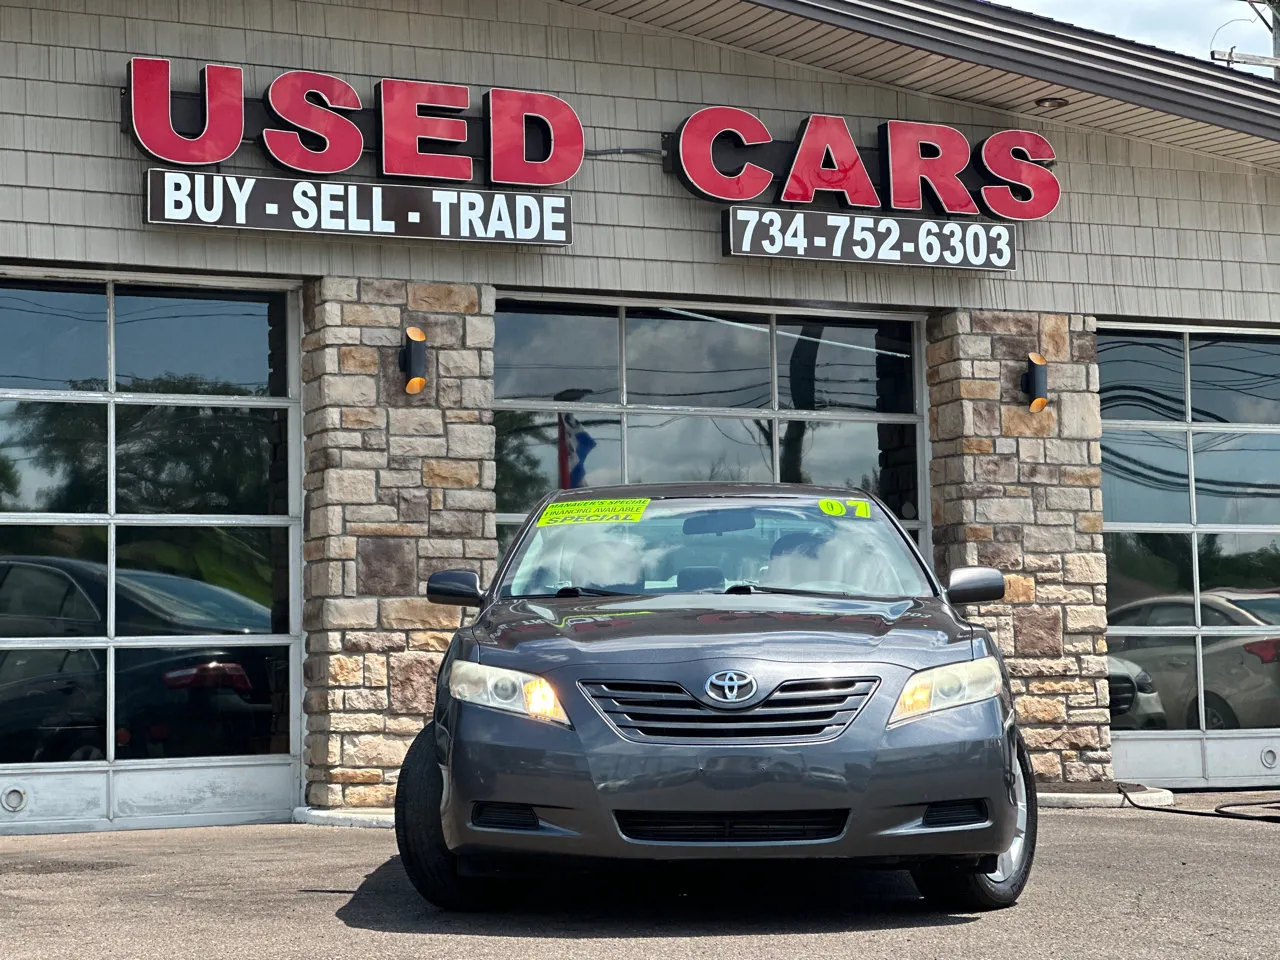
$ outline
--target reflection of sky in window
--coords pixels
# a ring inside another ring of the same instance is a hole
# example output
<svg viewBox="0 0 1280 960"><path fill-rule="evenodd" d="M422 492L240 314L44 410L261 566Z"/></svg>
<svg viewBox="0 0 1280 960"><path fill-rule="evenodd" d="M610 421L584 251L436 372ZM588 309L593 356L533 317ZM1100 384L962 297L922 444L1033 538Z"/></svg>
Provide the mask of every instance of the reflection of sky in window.
<svg viewBox="0 0 1280 960"><path fill-rule="evenodd" d="M1103 502L1106 520L1110 522L1190 522L1190 503L1185 436L1181 433L1109 431L1102 438Z"/></svg>
<svg viewBox="0 0 1280 960"><path fill-rule="evenodd" d="M724 418L631 415L628 422L628 473L630 482L724 481L771 481L773 477L771 444L761 435L755 421Z"/></svg>
<svg viewBox="0 0 1280 960"><path fill-rule="evenodd" d="M1280 420L1280 338L1191 337L1192 408L1194 420L1204 422L1274 423Z"/></svg>
<svg viewBox="0 0 1280 960"><path fill-rule="evenodd" d="M845 408L910 414L914 404L910 355L910 326L906 322L874 325L842 325L820 318L812 318L803 323L778 324L778 383L779 405L785 408L821 409ZM814 374L815 397L811 404L794 395L790 369L793 352L803 342L818 343Z"/></svg>
<svg viewBox="0 0 1280 960"><path fill-rule="evenodd" d="M78 385L86 389L102 389L106 375L106 326L107 314L105 293L31 289L11 286L0 287L0 337L4 345L0 352L0 387L24 389L66 389Z"/></svg>
<svg viewBox="0 0 1280 960"><path fill-rule="evenodd" d="M269 369L268 304L249 301L118 295L115 300L115 326L117 382L121 389L129 389L137 382L173 375L198 377L204 382L232 385L223 392L266 395Z"/></svg>
<svg viewBox="0 0 1280 960"><path fill-rule="evenodd" d="M1103 333L1098 336L1098 355L1101 389L1101 403L1104 416L1111 419L1166 420L1183 420L1185 416L1184 354L1181 336L1133 336Z"/></svg>
<svg viewBox="0 0 1280 960"><path fill-rule="evenodd" d="M618 322L615 310L606 315L580 314L550 314L502 310L495 317L494 368L496 398L552 400L558 392L569 390L579 395L572 398L590 402L618 402Z"/></svg>
<svg viewBox="0 0 1280 960"><path fill-rule="evenodd" d="M1201 523L1262 524L1280 524L1280 435L1217 433L1200 433L1193 437L1196 471L1197 519Z"/></svg>
<svg viewBox="0 0 1280 960"><path fill-rule="evenodd" d="M733 323L666 315L675 311L628 313L626 324L627 390L629 403L683 406L766 407L771 404L771 385L769 328L767 323L750 324L737 317Z"/></svg>

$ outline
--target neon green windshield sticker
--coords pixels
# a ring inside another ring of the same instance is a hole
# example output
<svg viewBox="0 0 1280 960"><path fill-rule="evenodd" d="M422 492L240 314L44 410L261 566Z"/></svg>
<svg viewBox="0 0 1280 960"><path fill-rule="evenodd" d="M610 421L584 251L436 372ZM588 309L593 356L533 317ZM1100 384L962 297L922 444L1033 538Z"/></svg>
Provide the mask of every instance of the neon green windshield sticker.
<svg viewBox="0 0 1280 960"><path fill-rule="evenodd" d="M634 498L630 499L573 501L548 504L537 521L538 527L572 524L613 523L618 522L633 523L641 520L649 503L650 498Z"/></svg>
<svg viewBox="0 0 1280 960"><path fill-rule="evenodd" d="M818 504L822 512L830 516L837 517L846 516L849 512L849 507L853 508L853 516L860 518L871 518L871 502L860 500L848 500L844 501L830 498L825 498L820 500Z"/></svg>

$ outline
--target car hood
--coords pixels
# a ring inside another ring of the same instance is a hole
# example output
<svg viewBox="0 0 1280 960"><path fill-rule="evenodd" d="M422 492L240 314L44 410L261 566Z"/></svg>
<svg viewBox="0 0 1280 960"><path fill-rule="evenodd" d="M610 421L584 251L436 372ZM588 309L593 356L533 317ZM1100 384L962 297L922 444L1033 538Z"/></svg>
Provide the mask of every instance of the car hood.
<svg viewBox="0 0 1280 960"><path fill-rule="evenodd" d="M515 599L496 602L486 609L471 629L482 662L540 671L579 664L666 663L733 657L782 662L888 662L913 669L972 658L969 626L960 621L946 605L937 599L907 599L883 602L780 595L747 595L682 594L640 597Z"/></svg>

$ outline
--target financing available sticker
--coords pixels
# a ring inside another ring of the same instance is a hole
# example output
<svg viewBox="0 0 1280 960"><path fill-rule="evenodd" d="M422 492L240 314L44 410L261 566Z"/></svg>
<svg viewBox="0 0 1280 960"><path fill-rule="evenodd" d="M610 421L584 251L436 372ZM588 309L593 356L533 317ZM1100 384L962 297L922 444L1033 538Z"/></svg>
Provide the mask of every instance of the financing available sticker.
<svg viewBox="0 0 1280 960"><path fill-rule="evenodd" d="M641 520L649 503L650 498L631 498L626 499L573 501L553 503L546 507L537 521L538 527L572 524L586 524L628 522L637 522Z"/></svg>

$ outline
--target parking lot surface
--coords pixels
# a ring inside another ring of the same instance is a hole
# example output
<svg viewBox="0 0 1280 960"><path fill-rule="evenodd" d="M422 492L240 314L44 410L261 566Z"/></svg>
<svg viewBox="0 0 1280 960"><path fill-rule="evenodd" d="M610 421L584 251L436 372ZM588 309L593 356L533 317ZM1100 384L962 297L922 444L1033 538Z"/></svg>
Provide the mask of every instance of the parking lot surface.
<svg viewBox="0 0 1280 960"><path fill-rule="evenodd" d="M1052 958L1274 958L1280 938L1280 824L1247 823L1132 811L1044 811L1035 874L1019 906L987 915L951 915L926 909L904 873L671 871L654 876L613 876L584 884L533 883L517 908L485 915L442 914L418 899L400 867L391 831L291 825L0 838L0 957L27 960L92 960L342 958L478 960L482 958L700 958L945 958L982 960Z"/></svg>

